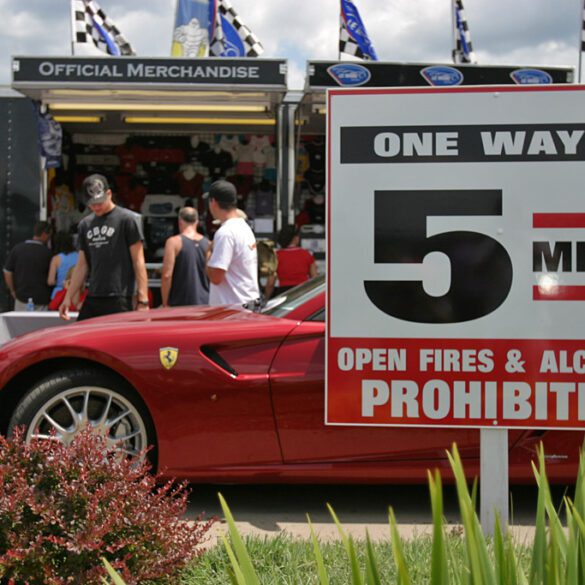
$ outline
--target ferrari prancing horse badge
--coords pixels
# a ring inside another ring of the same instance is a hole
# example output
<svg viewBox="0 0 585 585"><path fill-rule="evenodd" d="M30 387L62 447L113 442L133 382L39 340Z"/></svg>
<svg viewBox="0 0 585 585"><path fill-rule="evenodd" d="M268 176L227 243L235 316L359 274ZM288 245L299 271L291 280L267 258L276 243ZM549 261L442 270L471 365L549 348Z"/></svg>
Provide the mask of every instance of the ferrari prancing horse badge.
<svg viewBox="0 0 585 585"><path fill-rule="evenodd" d="M163 367L168 370L172 368L176 364L178 357L179 352L178 348L169 347L159 348L159 355L160 361Z"/></svg>

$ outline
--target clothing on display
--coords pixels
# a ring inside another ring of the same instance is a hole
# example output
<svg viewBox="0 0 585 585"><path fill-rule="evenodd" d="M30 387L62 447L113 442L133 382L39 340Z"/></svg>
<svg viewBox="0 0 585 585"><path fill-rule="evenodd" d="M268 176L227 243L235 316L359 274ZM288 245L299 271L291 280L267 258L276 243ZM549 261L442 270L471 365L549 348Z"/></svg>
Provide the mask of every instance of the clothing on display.
<svg viewBox="0 0 585 585"><path fill-rule="evenodd" d="M119 181L120 176L117 181L118 193L119 197L127 208L137 212L140 211L148 191L146 187L137 179L130 179L128 188L121 188Z"/></svg>
<svg viewBox="0 0 585 585"><path fill-rule="evenodd" d="M70 135L64 131L63 141L64 155L71 158L70 173L65 174L59 169L61 185L69 186L70 195L61 202L55 199L55 187L49 190L49 213L59 230L73 230L85 210L82 188L85 177L95 171L106 176L112 189L114 200L118 205L142 214L145 237L145 253L148 261L161 261L165 239L177 233L176 219L178 209L185 205L194 206L199 212L204 233L211 235L217 230L203 197L213 181L221 177L236 185L239 207L245 210L250 191L264 179L274 187L278 179L275 166L276 150L273 146L274 137L266 135L232 134L205 132L194 134L80 134ZM258 213L255 208L251 215L275 215L275 194L260 192L257 201Z"/></svg>
<svg viewBox="0 0 585 585"><path fill-rule="evenodd" d="M241 144L239 137L235 135L221 135L218 144L219 148L223 151L229 153L234 161L237 161Z"/></svg>
<svg viewBox="0 0 585 585"><path fill-rule="evenodd" d="M310 141L305 142L304 147L309 157L309 167L314 171L324 171L326 158L325 153L325 141L323 137L318 137Z"/></svg>
<svg viewBox="0 0 585 585"><path fill-rule="evenodd" d="M76 209L74 194L70 191L69 186L65 184L61 184L54 188L54 193L51 199L52 207L51 216L54 221L56 231L68 232L72 225Z"/></svg>
<svg viewBox="0 0 585 585"><path fill-rule="evenodd" d="M296 216L295 223L298 226L302 226L306 224L324 224L326 215L325 212L325 200L323 195L317 195L306 200L303 211Z"/></svg>
<svg viewBox="0 0 585 585"><path fill-rule="evenodd" d="M234 166L234 162L232 157L228 152L222 151L218 145L216 145L207 153L203 161L208 170L210 177L213 181L217 180L226 176L228 170Z"/></svg>
<svg viewBox="0 0 585 585"><path fill-rule="evenodd" d="M193 163L184 163L179 169L179 171L176 176L179 188L179 193L182 197L199 198L203 192L203 184L205 177L197 171L197 166Z"/></svg>
<svg viewBox="0 0 585 585"><path fill-rule="evenodd" d="M199 163L203 164L205 157L209 151L210 147L208 143L201 140L194 135L190 140L191 147L188 151L188 161L191 163Z"/></svg>
<svg viewBox="0 0 585 585"><path fill-rule="evenodd" d="M301 143L298 150L297 154L296 163L296 181L300 182L303 180L305 172L310 168L309 156L305 146Z"/></svg>
<svg viewBox="0 0 585 585"><path fill-rule="evenodd" d="M326 183L326 176L324 170L320 171L315 170L311 168L305 173L305 179L312 193L323 193Z"/></svg>
<svg viewBox="0 0 585 585"><path fill-rule="evenodd" d="M252 136L250 139L250 144L253 149L252 155L254 163L262 166L266 166L269 154L269 150L273 148L271 144L270 140L268 136Z"/></svg>
<svg viewBox="0 0 585 585"><path fill-rule="evenodd" d="M265 217L269 216L273 217L275 213L275 190L273 185L266 180L263 180L253 188L249 195L245 209L247 214L250 218Z"/></svg>
<svg viewBox="0 0 585 585"><path fill-rule="evenodd" d="M253 175L255 166L254 159L254 145L249 142L245 142L239 146L238 157L236 169L236 173L242 175Z"/></svg>

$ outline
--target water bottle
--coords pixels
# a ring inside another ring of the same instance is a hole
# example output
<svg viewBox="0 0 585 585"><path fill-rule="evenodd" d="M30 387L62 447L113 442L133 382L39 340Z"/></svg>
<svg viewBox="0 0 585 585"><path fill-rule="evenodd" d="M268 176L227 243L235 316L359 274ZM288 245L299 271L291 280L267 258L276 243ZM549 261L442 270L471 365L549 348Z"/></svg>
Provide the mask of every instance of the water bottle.
<svg viewBox="0 0 585 585"><path fill-rule="evenodd" d="M26 311L34 311L35 309L35 307L32 296L31 298L30 296L27 301L26 307Z"/></svg>

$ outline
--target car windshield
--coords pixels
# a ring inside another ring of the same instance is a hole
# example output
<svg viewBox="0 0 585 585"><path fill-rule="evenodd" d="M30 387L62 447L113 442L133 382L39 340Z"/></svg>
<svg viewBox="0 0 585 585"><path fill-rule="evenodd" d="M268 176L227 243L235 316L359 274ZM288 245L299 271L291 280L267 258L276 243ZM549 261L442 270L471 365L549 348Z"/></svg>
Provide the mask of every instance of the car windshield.
<svg viewBox="0 0 585 585"><path fill-rule="evenodd" d="M269 300L261 312L269 315L286 318L288 314L318 294L325 290L325 275L320 275L279 295Z"/></svg>

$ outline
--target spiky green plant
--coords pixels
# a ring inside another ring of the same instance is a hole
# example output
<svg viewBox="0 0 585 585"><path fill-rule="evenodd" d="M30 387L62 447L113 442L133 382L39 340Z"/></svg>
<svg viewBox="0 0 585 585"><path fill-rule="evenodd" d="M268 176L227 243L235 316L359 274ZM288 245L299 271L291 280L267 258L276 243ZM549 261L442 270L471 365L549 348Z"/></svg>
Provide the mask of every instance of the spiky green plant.
<svg viewBox="0 0 585 585"><path fill-rule="evenodd" d="M538 464L532 464L538 490L535 532L528 575L523 570L510 532L496 516L494 538L488 539L484 534L476 511L477 481L469 488L457 448L455 444L447 455L453 472L461 517L465 547L464 562L456 562L452 541L446 537L443 513L443 494L441 478L438 471L428 473L429 487L433 518L433 533L429 580L430 585L580 585L585 583L585 455L581 453L574 500L563 498L568 528L564 528L559 513L555 508L546 474L544 450L541 444L537 451ZM329 511L336 525L347 556L353 585L377 585L381 584L378 564L369 537L366 532L365 559L361 566L353 539L347 535L333 509L328 505ZM231 541L223 540L233 568L232 581L238 585L256 585L260 582L225 500L220 496L220 501L227 520ZM412 581L394 513L389 509L390 543L399 585L410 585ZM330 579L317 538L309 519L318 582L322 585L329 585Z"/></svg>

